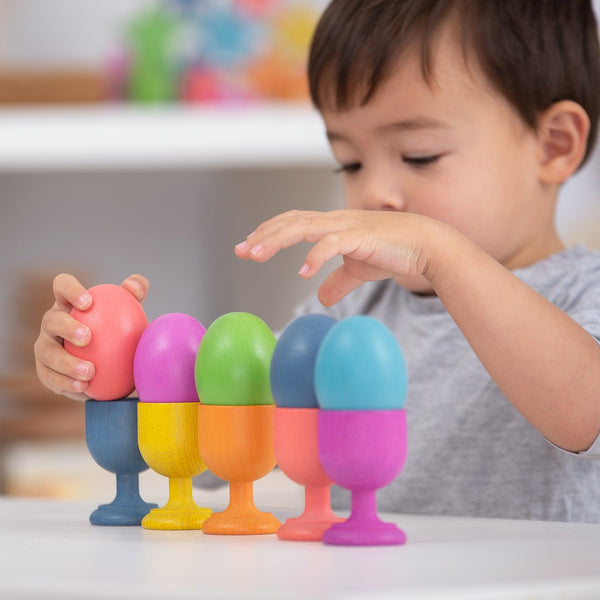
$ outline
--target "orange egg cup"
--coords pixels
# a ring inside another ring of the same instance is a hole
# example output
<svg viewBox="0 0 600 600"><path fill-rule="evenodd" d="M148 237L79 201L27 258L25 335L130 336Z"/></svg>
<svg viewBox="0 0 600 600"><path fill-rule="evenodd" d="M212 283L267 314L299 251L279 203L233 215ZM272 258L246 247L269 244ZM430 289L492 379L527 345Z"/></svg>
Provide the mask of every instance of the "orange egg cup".
<svg viewBox="0 0 600 600"><path fill-rule="evenodd" d="M324 532L333 524L345 520L333 514L330 504L330 488L333 483L321 466L318 453L318 428L317 424L318 408L298 408L276 407L274 413L274 446L277 463L282 471L295 482L305 487L305 509L301 516L288 519L276 533L281 540L316 541L321 540Z"/></svg>
<svg viewBox="0 0 600 600"><path fill-rule="evenodd" d="M281 524L272 514L258 510L254 504L253 495L253 482L263 477L273 469L276 463L273 447L273 405L225 406L200 404L198 408L198 426L200 454L209 469L216 475L229 482L230 499L228 507L224 511L212 514L203 524L202 531L208 534L237 535L268 534L276 533Z"/></svg>

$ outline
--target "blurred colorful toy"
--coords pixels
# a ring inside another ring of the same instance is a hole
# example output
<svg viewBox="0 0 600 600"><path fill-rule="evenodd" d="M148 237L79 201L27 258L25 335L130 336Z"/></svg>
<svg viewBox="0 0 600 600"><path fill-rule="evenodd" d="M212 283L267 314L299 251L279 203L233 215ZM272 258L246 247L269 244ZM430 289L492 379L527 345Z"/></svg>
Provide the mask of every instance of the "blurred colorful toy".
<svg viewBox="0 0 600 600"><path fill-rule="evenodd" d="M143 102L166 102L174 100L178 93L178 64L176 54L176 48L179 23L170 12L160 7L150 10L146 10L141 14L130 24L127 34L130 58L128 97L134 101Z"/></svg>
<svg viewBox="0 0 600 600"><path fill-rule="evenodd" d="M155 9L142 12L128 28L127 43L129 50L129 97L135 101L152 102L168 101L177 97L188 103L245 101L257 99L307 100L306 61L309 44L320 10L325 4L324 0L172 0Z"/></svg>
<svg viewBox="0 0 600 600"><path fill-rule="evenodd" d="M281 0L235 0L236 5L247 14L256 17L265 17L275 9L281 2Z"/></svg>
<svg viewBox="0 0 600 600"><path fill-rule="evenodd" d="M252 54L264 38L264 23L258 20L247 18L232 6L225 5L205 10L199 12L196 25L197 30L198 60L203 64L218 68L228 68L246 61Z"/></svg>
<svg viewBox="0 0 600 600"><path fill-rule="evenodd" d="M273 20L272 27L274 43L274 47L280 50L281 54L289 60L291 64L302 63L303 67L307 57L307 53L318 17L315 7L309 3L295 3L288 7L282 7Z"/></svg>

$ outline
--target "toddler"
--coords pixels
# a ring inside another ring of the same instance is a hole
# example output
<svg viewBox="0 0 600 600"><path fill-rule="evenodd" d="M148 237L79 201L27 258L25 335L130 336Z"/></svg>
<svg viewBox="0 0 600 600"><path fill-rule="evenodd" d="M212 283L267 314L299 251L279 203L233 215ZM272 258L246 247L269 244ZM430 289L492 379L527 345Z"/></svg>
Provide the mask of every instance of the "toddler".
<svg viewBox="0 0 600 600"><path fill-rule="evenodd" d="M600 108L600 63L596 24L589 0L333 0L321 18L310 49L309 72L312 99L321 114L345 184L347 209L327 213L295 211L280 215L262 224L234 250L240 258L264 262L280 250L302 241L314 243L299 274L312 278L326 261L339 254L344 262L322 283L318 298L300 307L298 314L323 311L337 318L363 313L379 318L392 329L404 351L410 379L407 403L409 458L397 481L379 493L379 510L415 513L600 522L600 254L579 245L566 249L553 224L559 188L584 162L593 148ZM85 308L91 302L82 284L66 274L55 279L56 304L44 317L35 351L40 379L57 392L82 399L94 366L70 357L61 346L63 338L85 345L90 333L69 315L70 306ZM123 283L142 301L149 286L144 278L137 275ZM339 506L349 501L338 489L333 496Z"/></svg>
<svg viewBox="0 0 600 600"><path fill-rule="evenodd" d="M565 248L553 224L559 188L586 160L595 139L600 102L600 64L596 25L590 2L581 0L333 0L320 21L310 50L309 72L312 100L322 115L331 147L343 173L347 210L326 213L294 211L277 216L258 227L236 250L238 257L264 262L280 250L301 241L314 242L299 275L310 279L332 256L341 255L344 263L321 284L319 300L336 319L363 312L383 320L394 332L405 353L409 375L407 403L409 456L402 474L378 496L381 511L600 522L600 461L600 420L600 254L579 246ZM299 312L324 310L315 301Z"/></svg>

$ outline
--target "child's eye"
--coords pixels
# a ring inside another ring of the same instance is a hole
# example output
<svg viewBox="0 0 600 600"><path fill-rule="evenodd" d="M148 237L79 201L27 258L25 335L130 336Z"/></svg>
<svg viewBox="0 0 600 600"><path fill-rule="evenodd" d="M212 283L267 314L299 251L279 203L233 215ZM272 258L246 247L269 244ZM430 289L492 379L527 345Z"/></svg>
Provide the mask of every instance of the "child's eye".
<svg viewBox="0 0 600 600"><path fill-rule="evenodd" d="M404 156L402 161L410 165L418 168L427 166L432 164L436 162L440 159L442 155L433 155L429 156Z"/></svg>
<svg viewBox="0 0 600 600"><path fill-rule="evenodd" d="M343 164L338 167L335 171L335 173L353 174L359 171L361 167L361 163L349 163L347 164Z"/></svg>

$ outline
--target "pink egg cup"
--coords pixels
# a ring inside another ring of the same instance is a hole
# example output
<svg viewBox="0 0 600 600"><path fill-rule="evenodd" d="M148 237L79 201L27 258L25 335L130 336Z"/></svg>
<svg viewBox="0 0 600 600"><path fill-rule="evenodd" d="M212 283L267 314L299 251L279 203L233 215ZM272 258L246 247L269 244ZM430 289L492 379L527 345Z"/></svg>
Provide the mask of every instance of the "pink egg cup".
<svg viewBox="0 0 600 600"><path fill-rule="evenodd" d="M407 535L394 524L381 521L377 513L376 500L376 491L392 482L400 472L405 462L407 450L406 435L406 414L404 410L318 410L318 443L319 457L324 470L335 483L351 491L352 495L351 515L345 522L333 524L323 535L323 543L335 545L397 545L405 543Z"/></svg>
<svg viewBox="0 0 600 600"><path fill-rule="evenodd" d="M330 504L330 488L332 481L323 470L318 455L317 428L318 408L295 408L275 407L273 424L274 448L278 465L285 474L295 482L305 487L305 509L301 516L289 519L278 529L277 536L283 540L308 541L319 541L326 530L334 523L344 521L332 512Z"/></svg>

